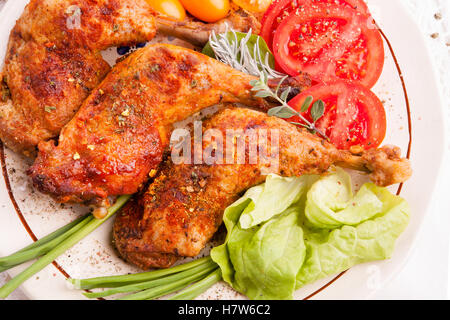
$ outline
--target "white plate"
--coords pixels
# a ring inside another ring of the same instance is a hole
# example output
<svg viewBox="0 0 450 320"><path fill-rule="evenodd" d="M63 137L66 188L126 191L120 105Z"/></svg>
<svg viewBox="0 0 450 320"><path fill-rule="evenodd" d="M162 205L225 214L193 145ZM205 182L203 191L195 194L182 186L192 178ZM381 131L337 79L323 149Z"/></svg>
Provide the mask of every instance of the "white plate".
<svg viewBox="0 0 450 320"><path fill-rule="evenodd" d="M359 299L368 298L401 270L412 250L422 223L426 216L441 168L445 146L443 111L432 65L423 39L419 30L399 1L385 0L368 1L372 12L392 47L385 41L386 63L381 79L373 90L384 102L388 117L388 130L385 144L394 144L401 147L405 154L409 151L414 171L413 178L402 187L401 194L412 206L412 216L410 224L398 241L393 258L387 261L366 264L355 267L340 275L328 278L303 288L296 293L296 298L333 299ZM3 170L4 179L0 179L0 256L7 255L29 244L34 234L38 239L72 220L88 210L80 206L58 205L48 197L33 190L25 173L29 161L5 149L5 166ZM59 269L54 265L49 266L22 285L22 289L30 299L83 299L79 291L69 290L64 280L66 274L75 277L86 277L121 274L139 271L119 259L111 245L111 221L89 236L57 260ZM7 3L0 14L0 61L3 62L10 31L29 0L15 0ZM217 284L200 298L242 298L223 284ZM26 266L20 266L9 271L14 276ZM11 192L7 193L9 183ZM398 186L392 189L397 192Z"/></svg>

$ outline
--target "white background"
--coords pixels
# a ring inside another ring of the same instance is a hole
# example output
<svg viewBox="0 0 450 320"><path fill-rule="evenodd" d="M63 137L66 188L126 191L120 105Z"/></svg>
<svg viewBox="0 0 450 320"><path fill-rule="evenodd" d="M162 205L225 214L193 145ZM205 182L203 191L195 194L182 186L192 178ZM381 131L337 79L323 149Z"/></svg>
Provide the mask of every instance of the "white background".
<svg viewBox="0 0 450 320"><path fill-rule="evenodd" d="M439 187L440 192L435 197L432 211L425 222L416 248L406 266L398 276L376 294L375 299L450 299L449 290L450 286L449 267L450 263L449 259L450 199L450 165L447 165ZM450 123L450 0L401 0L417 22L427 40L428 46L436 68L443 97L443 101L447 111L447 122ZM19 289L7 299L26 299ZM447 150L450 154L450 126L447 126L448 145ZM8 277L4 272L0 277L0 286L4 284ZM7 0L0 0L0 9ZM440 15L441 19L435 18L436 14ZM446 160L450 162L450 158L448 155Z"/></svg>
<svg viewBox="0 0 450 320"><path fill-rule="evenodd" d="M445 165L445 173L441 178L440 192L436 196L432 211L425 221L417 246L406 266L399 275L388 285L377 293L375 298L380 299L450 299L449 264L450 196L450 165ZM438 75L442 90L443 100L447 113L447 124L450 122L450 0L402 0L417 22L425 37ZM450 127L447 125L447 151L450 152ZM441 19L434 18L437 13L441 15ZM446 164L450 159L448 154Z"/></svg>

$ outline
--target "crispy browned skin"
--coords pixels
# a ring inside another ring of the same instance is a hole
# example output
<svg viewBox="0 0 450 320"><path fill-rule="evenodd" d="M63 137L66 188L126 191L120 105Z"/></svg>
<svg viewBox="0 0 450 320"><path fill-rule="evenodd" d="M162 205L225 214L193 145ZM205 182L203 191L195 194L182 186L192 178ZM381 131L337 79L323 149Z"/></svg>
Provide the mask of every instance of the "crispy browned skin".
<svg viewBox="0 0 450 320"><path fill-rule="evenodd" d="M225 208L237 200L243 191L264 181L268 172L265 164L237 164L188 165L186 164L174 165L170 159L163 164L157 177L144 194L131 202L117 216L113 230L115 245L123 258L143 269L154 267L169 267L180 257L197 256L220 226ZM381 185L402 182L410 177L411 169L408 160L398 157L398 148L388 147L367 152L360 156L356 156L346 151L339 151L332 145L305 130L299 129L285 121L256 111L244 109L225 109L204 123L204 131L212 128L220 131L225 135L227 129L275 129L279 130L279 168L273 172L274 167L268 171L284 176L300 176L306 174L324 174L334 163L364 171L375 170L376 182ZM373 158L381 157L388 161L383 165ZM204 142L203 149L210 148L210 143ZM249 144L247 139L246 158L249 153ZM385 180L377 179L384 175ZM378 165L373 166L374 160Z"/></svg>
<svg viewBox="0 0 450 320"><path fill-rule="evenodd" d="M247 32L251 29L254 34L259 34L261 24L255 15L238 7L233 7L229 15L225 18L215 23L204 23L190 16L186 17L186 19L182 21L174 21L161 16L157 18L158 31L170 35L186 40L197 46L203 46L208 42L211 32L222 33L231 28L236 31L243 32Z"/></svg>
<svg viewBox="0 0 450 320"><path fill-rule="evenodd" d="M101 57L100 51L112 46L138 43L152 39L156 32L156 23L152 12L145 0L31 0L10 35L4 69L0 78L3 93L0 102L0 138L10 148L29 156L33 155L39 142L57 136L62 128L75 114L92 89L96 87L110 70L110 66ZM78 28L76 24L78 15L81 23Z"/></svg>
<svg viewBox="0 0 450 320"><path fill-rule="evenodd" d="M52 141L39 144L39 155L29 172L35 186L40 190L53 196L60 202L82 202L92 200L98 203L110 196L136 193L141 185L147 180L149 172L157 167L161 160L162 154L168 143L168 137L172 129L172 125L205 108L219 103L232 102L240 102L246 105L266 109L269 105L262 99L253 97L250 82L254 77L244 74L202 54L180 47L159 44L140 49L117 65L101 84L84 103L80 110L74 118L61 132L58 147Z"/></svg>

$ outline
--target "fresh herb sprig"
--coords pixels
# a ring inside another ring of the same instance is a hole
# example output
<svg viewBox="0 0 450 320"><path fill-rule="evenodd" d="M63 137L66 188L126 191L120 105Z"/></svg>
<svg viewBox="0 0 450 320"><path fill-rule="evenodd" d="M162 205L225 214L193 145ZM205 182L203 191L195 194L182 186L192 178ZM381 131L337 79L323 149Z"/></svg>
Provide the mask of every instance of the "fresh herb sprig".
<svg viewBox="0 0 450 320"><path fill-rule="evenodd" d="M273 56L263 39L259 36L252 34L251 28L247 34L239 33L227 27L226 32L217 35L213 30L210 36L209 42L206 48L211 48L215 55L216 59L246 74L257 76L262 72L266 74L269 79L278 79L282 78L286 75L273 69Z"/></svg>
<svg viewBox="0 0 450 320"><path fill-rule="evenodd" d="M209 41L203 52L230 66L239 71L255 76L259 76L259 80L255 80L251 82L252 90L256 92L255 96L263 98L272 98L278 101L282 105L270 109L268 115L287 119L297 115L304 123L290 122L294 124L305 127L313 133L317 133L327 140L328 138L323 132L316 127L316 122L323 116L325 109L323 101L319 100L315 102L311 108L311 113L312 122L308 121L304 116L289 106L287 102L288 96L292 89L288 87L283 92L279 92L284 81L290 76L279 72L274 69L273 55L267 45L261 37L253 34L251 29L247 34L239 33L227 27L226 32L218 35L213 31L210 36ZM268 79L280 79L278 86L274 92L268 85ZM313 100L312 97L308 97L301 109L301 113L307 112Z"/></svg>
<svg viewBox="0 0 450 320"><path fill-rule="evenodd" d="M268 112L268 116L274 116L285 119L288 119L294 116L298 116L304 123L290 122L294 124L302 126L314 133L317 133L327 140L328 136L315 126L316 122L324 115L325 109L324 102L321 100L316 101L311 108L311 115L313 122L311 122L305 118L302 114L298 112L290 106L287 101L289 94L292 89L289 87L280 92L282 84L289 77L287 76L283 77L274 91L269 87L268 82L269 79L267 74L261 71L259 78L250 82L251 85L256 97L265 98L272 98L279 102L281 105L270 109ZM310 95L305 101L300 110L302 113L307 111L311 105L313 99Z"/></svg>

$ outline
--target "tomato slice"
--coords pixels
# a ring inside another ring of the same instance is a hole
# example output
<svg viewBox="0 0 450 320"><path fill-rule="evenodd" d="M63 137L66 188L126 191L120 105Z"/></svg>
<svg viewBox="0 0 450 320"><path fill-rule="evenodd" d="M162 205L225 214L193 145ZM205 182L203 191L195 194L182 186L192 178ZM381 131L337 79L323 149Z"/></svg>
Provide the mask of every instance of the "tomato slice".
<svg viewBox="0 0 450 320"><path fill-rule="evenodd" d="M300 71L308 73L315 81L328 82L338 78L358 82L370 88L376 83L380 76L384 65L384 48L382 39L378 30L370 26L367 22L367 16L356 14L353 9L330 5L315 5L303 9L300 14L292 14L284 20L282 24L278 27L273 40L273 50L277 62L285 72L293 76L298 75Z"/></svg>
<svg viewBox="0 0 450 320"><path fill-rule="evenodd" d="M303 104L308 96L312 96L314 101L321 100L325 103L325 111L323 116L316 123L316 127L324 133L337 148L347 150L354 146L360 146L366 149L376 148L383 142L386 132L386 114L383 105L376 95L364 86L354 83L339 80L328 84L320 84L312 87L293 98L288 104L296 110L300 111ZM310 113L313 103L312 103L308 111L301 114L309 121L312 121ZM299 117L294 117L287 121L302 123Z"/></svg>
<svg viewBox="0 0 450 320"><path fill-rule="evenodd" d="M264 39L271 50L272 48L273 40L275 32L278 27L283 21L287 17L297 9L301 7L307 7L316 4L329 4L338 5L353 9L367 16L371 16L367 6L363 0L274 0L266 12L262 20L262 28L260 34Z"/></svg>

